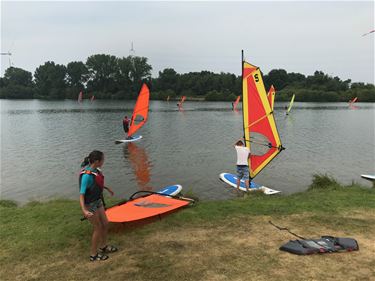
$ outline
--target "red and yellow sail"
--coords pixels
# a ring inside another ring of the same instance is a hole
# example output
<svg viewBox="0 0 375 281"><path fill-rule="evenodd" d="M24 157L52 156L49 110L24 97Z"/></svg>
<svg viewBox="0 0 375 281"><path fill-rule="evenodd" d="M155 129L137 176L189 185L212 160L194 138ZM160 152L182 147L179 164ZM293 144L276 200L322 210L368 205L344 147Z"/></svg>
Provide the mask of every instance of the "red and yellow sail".
<svg viewBox="0 0 375 281"><path fill-rule="evenodd" d="M142 86L138 96L138 98L135 106L133 112L131 119L128 135L130 137L146 123L148 117L149 103L149 99L150 93L148 88L145 82Z"/></svg>
<svg viewBox="0 0 375 281"><path fill-rule="evenodd" d="M273 110L274 106L274 102L276 91L275 93L275 89L273 85L272 84L267 94L268 100L272 110Z"/></svg>
<svg viewBox="0 0 375 281"><path fill-rule="evenodd" d="M283 149L274 118L273 114L273 110L267 97L267 94L263 82L262 76L259 68L246 62L243 62L243 87L242 94L244 126L244 131L246 146L251 150L251 155L249 162L250 177L253 178ZM256 145L266 147L266 152L259 154L254 154L252 147Z"/></svg>

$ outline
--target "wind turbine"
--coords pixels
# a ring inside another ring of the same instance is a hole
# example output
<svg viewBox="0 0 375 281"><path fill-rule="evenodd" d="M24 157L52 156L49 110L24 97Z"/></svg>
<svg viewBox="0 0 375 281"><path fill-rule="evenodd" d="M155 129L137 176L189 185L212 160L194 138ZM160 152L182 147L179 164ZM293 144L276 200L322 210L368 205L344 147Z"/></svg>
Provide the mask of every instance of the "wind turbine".
<svg viewBox="0 0 375 281"><path fill-rule="evenodd" d="M135 50L133 44L133 42L131 42L131 50L130 48L129 53L131 57L135 56Z"/></svg>
<svg viewBox="0 0 375 281"><path fill-rule="evenodd" d="M9 67L11 67L12 66L11 59L10 59L12 54L12 52L11 54L8 50L8 52L1 52L0 54L3 55L7 56L5 55L9 56Z"/></svg>

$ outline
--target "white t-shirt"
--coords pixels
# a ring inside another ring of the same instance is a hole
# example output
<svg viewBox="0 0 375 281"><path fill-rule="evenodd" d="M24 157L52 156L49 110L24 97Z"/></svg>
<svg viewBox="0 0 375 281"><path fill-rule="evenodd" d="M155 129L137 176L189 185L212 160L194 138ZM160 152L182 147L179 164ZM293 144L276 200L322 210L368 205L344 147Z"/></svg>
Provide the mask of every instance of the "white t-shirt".
<svg viewBox="0 0 375 281"><path fill-rule="evenodd" d="M235 146L235 147L237 154L237 165L244 165L248 166L248 157L250 153L250 149L244 146Z"/></svg>

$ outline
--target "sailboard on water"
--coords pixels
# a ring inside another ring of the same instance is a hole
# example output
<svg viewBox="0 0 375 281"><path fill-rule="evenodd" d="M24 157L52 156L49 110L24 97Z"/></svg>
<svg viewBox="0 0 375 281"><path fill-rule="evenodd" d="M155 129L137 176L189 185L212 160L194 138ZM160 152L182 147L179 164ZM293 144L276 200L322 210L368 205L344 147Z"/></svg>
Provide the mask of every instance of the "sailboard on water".
<svg viewBox="0 0 375 281"><path fill-rule="evenodd" d="M150 94L149 89L145 83L143 83L136 102L130 122L130 125L128 134L128 138L123 140L116 140L115 143L123 143L136 141L142 139L142 135L134 135L146 122L148 118L149 104L149 98Z"/></svg>
<svg viewBox="0 0 375 281"><path fill-rule="evenodd" d="M293 105L295 97L295 94L293 94L293 95L290 102L286 112L286 115L288 115Z"/></svg>
<svg viewBox="0 0 375 281"><path fill-rule="evenodd" d="M245 145L250 149L251 153L249 163L250 181L256 177L284 148L282 145L277 129L272 107L271 106L264 86L261 72L259 68L243 60L242 54L242 93L243 115L243 126ZM235 174L221 173L220 179L232 186L236 187L237 178ZM250 190L261 190L266 194L273 194L281 192L274 190L252 182L250 185ZM241 179L240 187L245 184Z"/></svg>

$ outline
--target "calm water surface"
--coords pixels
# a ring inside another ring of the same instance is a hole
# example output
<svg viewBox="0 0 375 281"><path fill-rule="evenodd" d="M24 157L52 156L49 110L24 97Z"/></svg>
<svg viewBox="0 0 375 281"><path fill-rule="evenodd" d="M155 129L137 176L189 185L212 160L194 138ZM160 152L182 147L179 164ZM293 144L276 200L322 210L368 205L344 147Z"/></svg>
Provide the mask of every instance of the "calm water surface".
<svg viewBox="0 0 375 281"><path fill-rule="evenodd" d="M122 119L125 114L131 115L135 101L84 101L81 105L74 101L0 100L1 110L1 198L26 202L30 200L42 200L59 197L78 198L78 173L81 161L93 148L105 152L106 160L103 168L107 185L113 188L117 197L127 197L137 190L143 189L156 190L167 185L178 183L183 186L185 191L190 190L204 200L229 198L233 196L229 189L217 178L221 172L235 172L236 155L232 145L242 134L242 113L230 111L231 104L226 102L185 102L183 111L178 111L176 102L151 101L149 121L140 131L144 138L140 141L129 145L113 144L116 139L123 138ZM346 103L295 103L290 116L285 116L284 103L275 103L275 117L283 145L287 148L258 175L255 181L288 194L307 189L314 173L328 173L347 185L353 181L369 186L369 182L361 179L360 174L375 174L375 104L358 103L356 109L350 109Z"/></svg>

